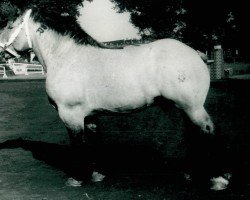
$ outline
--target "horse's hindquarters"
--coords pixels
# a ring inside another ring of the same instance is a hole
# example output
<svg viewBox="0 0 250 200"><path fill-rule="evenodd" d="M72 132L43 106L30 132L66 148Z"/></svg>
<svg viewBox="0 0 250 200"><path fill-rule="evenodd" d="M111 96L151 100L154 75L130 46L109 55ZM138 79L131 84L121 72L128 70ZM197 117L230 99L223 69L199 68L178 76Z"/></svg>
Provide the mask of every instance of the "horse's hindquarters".
<svg viewBox="0 0 250 200"><path fill-rule="evenodd" d="M214 126L209 116L204 108L204 104L208 91L210 83L209 71L206 65L199 56L196 51L185 45L177 41L173 40L167 40L162 43L164 44L155 56L157 69L158 70L157 77L160 93L161 91L162 96L175 102L179 108L181 108L185 111L192 122L201 128L202 131L206 133L213 133L214 129Z"/></svg>
<svg viewBox="0 0 250 200"><path fill-rule="evenodd" d="M195 51L186 45L175 40L162 40L162 42L158 41L158 48L156 48L154 58L155 56L156 75L156 79L158 82L159 89L164 97L172 100L176 102L180 107L185 108L185 106L194 106L191 104L196 104L203 105L205 101L209 87L210 83L209 71L206 65Z"/></svg>

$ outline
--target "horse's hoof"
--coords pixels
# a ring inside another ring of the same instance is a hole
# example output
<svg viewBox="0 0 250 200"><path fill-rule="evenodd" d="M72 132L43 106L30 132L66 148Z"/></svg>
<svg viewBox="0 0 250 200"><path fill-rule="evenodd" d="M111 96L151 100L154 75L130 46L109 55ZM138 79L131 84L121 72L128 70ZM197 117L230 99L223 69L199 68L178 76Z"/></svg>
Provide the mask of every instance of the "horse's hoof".
<svg viewBox="0 0 250 200"><path fill-rule="evenodd" d="M229 179L230 179L232 175L230 173L230 176L228 176L225 178L221 176L214 178L216 177L214 177L210 179L212 184L212 187L211 185L210 189L215 191L219 191L227 189L227 187L229 183Z"/></svg>
<svg viewBox="0 0 250 200"><path fill-rule="evenodd" d="M184 179L187 181L192 181L192 178L190 174L186 173L184 173Z"/></svg>
<svg viewBox="0 0 250 200"><path fill-rule="evenodd" d="M75 187L80 187L82 185L82 181L78 181L73 178L68 178L68 180L66 182L66 186Z"/></svg>
<svg viewBox="0 0 250 200"><path fill-rule="evenodd" d="M91 181L94 182L100 182L104 180L105 177L106 176L94 171L92 174L92 178Z"/></svg>

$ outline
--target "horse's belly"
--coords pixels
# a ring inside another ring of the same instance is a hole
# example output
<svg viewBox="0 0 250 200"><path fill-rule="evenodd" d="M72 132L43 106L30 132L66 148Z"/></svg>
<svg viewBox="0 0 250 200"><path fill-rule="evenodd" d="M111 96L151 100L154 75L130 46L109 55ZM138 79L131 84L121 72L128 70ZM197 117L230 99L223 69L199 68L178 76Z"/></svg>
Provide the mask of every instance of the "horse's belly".
<svg viewBox="0 0 250 200"><path fill-rule="evenodd" d="M109 111L114 112L125 113L132 112L135 110L137 110L143 108L152 104L154 100L153 98L149 99L145 99L147 98L136 96L138 97L132 98L122 98L115 100L117 101L110 101L105 103L107 104L102 104L103 109Z"/></svg>
<svg viewBox="0 0 250 200"><path fill-rule="evenodd" d="M112 112L131 112L133 111L152 104L154 100L155 97L159 95L159 94L155 88L154 89L152 85L150 86L143 86L135 84L130 83L129 85L128 83L123 85L115 84L111 85L98 90L99 92L94 95L90 95L90 101L93 106L94 110L104 110Z"/></svg>

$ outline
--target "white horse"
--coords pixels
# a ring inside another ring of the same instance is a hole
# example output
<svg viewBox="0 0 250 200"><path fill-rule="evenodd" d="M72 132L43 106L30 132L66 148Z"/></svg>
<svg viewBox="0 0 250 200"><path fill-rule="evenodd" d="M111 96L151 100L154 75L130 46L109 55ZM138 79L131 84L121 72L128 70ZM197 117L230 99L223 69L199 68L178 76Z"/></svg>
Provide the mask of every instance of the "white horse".
<svg viewBox="0 0 250 200"><path fill-rule="evenodd" d="M210 79L208 68L195 50L176 40L170 39L164 39L138 46L129 46L122 49L109 49L100 47L100 45L92 45L86 41L85 44L77 44L73 38L66 34L61 34L41 23L36 21L31 9L26 11L13 22L9 22L7 26L1 31L0 38L1 46L5 49L11 46L18 52L32 48L41 63L47 72L46 85L47 94L58 111L60 117L69 131L70 136L82 134L86 125L83 119L100 111L119 113L124 113L131 112L146 105L151 105L156 97L160 96L173 101L179 109L183 109L192 122L199 127L205 133L214 133L214 126L212 120L204 108L204 103L209 89Z"/></svg>

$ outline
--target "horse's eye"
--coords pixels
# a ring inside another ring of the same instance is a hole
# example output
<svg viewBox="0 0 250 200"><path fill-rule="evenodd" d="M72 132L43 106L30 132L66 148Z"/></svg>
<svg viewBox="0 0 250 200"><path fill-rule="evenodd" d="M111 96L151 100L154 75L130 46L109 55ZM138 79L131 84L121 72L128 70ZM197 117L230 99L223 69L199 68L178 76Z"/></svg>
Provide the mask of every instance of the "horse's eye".
<svg viewBox="0 0 250 200"><path fill-rule="evenodd" d="M13 29L13 27L14 26L10 25L6 28L9 29Z"/></svg>

